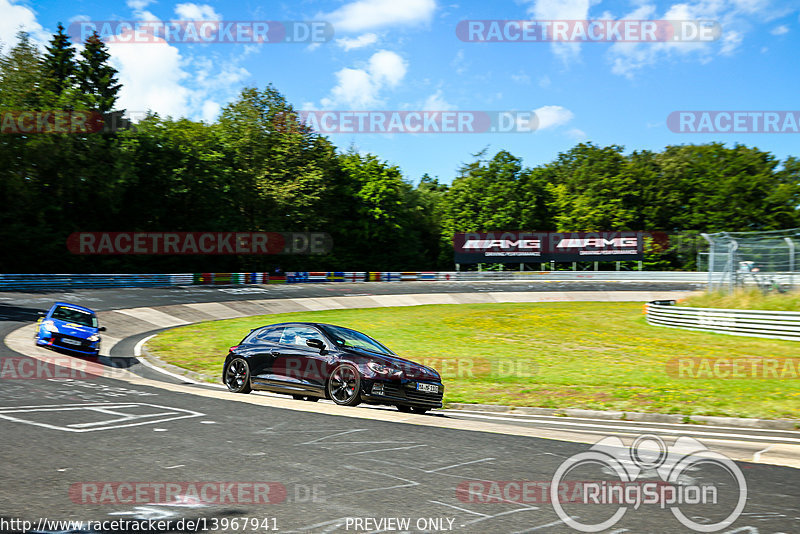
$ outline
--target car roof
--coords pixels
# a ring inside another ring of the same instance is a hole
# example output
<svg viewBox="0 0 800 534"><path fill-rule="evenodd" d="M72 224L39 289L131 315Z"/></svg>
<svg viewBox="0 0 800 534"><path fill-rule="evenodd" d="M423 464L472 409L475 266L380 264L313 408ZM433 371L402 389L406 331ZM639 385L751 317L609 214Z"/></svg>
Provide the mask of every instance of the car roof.
<svg viewBox="0 0 800 534"><path fill-rule="evenodd" d="M252 330L256 330L264 328L284 326L293 326L300 325L304 326L321 327L329 326L339 328L350 330L355 330L351 328L327 323L309 322L290 321L290 322L275 323L261 326L255 328Z"/></svg>
<svg viewBox="0 0 800 534"><path fill-rule="evenodd" d="M62 306L84 311L91 314L97 314L92 310L83 306L71 303L65 302L55 302L52 306Z"/></svg>

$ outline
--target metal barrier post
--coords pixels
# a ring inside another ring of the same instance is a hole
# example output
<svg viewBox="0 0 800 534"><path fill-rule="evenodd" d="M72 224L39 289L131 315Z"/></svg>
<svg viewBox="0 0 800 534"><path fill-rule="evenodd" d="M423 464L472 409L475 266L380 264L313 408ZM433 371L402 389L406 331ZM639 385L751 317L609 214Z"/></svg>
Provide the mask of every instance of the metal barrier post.
<svg viewBox="0 0 800 534"><path fill-rule="evenodd" d="M709 249L708 272L708 291L713 291L713 275L715 264L715 245L714 241L708 233L704 233L699 234L709 243Z"/></svg>
<svg viewBox="0 0 800 534"><path fill-rule="evenodd" d="M789 279L789 285L792 290L794 288L793 283L793 276L795 269L795 246L793 240L789 237L784 237L785 240L789 247L789 272L790 270Z"/></svg>

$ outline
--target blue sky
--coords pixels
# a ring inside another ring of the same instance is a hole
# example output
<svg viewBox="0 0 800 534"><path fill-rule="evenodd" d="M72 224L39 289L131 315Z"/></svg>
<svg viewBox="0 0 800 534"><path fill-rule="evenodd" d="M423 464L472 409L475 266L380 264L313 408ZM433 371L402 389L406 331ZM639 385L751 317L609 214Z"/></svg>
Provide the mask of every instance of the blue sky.
<svg viewBox="0 0 800 534"><path fill-rule="evenodd" d="M434 110L539 111L540 127L532 133L369 134L332 134L331 140L343 150L351 146L399 166L407 178L415 182L425 172L450 183L459 168L485 147L490 155L503 148L522 158L528 167L548 162L580 141L623 145L628 152L641 149L660 150L667 145L718 141L756 146L781 158L800 154L799 133L674 133L667 126L666 117L675 110L799 111L800 1L753 0L651 1L539 0L496 2L425 0L294 1L218 0L199 2L136 0L0 0L0 40L10 44L18 27L23 27L42 43L60 22L124 20L327 21L334 27L334 38L326 43L230 44L141 43L111 44L111 52L124 86L119 105L133 111L153 110L163 114L209 120L245 86L263 87L271 82L298 109L362 110ZM469 43L456 38L456 25L463 20L498 19L577 20L581 19L713 19L723 28L719 40L702 43Z"/></svg>

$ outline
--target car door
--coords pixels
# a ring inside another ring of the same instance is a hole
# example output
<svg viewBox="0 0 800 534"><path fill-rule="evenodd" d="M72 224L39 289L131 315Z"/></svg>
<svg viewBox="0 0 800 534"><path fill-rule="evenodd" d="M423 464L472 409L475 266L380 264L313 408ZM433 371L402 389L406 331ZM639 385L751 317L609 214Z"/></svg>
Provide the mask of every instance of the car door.
<svg viewBox="0 0 800 534"><path fill-rule="evenodd" d="M266 327L255 331L249 336L245 340L241 345L246 345L240 353L247 358L250 367L251 377L254 386L262 385L268 382L273 373L274 362L278 347L284 328L283 326L276 327Z"/></svg>
<svg viewBox="0 0 800 534"><path fill-rule="evenodd" d="M321 332L312 326L304 325L290 325L285 327L273 364L270 382L271 386L284 392L297 394L310 393L322 395L324 391L325 380L330 354L328 350L329 344ZM325 348L321 351L316 348L309 347L306 342L310 339L319 339L325 343Z"/></svg>

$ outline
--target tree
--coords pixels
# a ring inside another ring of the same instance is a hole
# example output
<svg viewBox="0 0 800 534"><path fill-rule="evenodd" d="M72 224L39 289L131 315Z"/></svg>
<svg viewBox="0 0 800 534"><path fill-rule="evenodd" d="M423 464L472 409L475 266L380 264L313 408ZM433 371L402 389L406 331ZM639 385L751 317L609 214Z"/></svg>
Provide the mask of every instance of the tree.
<svg viewBox="0 0 800 534"><path fill-rule="evenodd" d="M78 84L89 109L96 110L102 113L107 113L113 109L117 98L117 94L121 87L117 82L117 71L108 62L110 58L106 45L102 42L96 30L86 39L84 48L80 54L81 58L77 66L77 72Z"/></svg>
<svg viewBox="0 0 800 534"><path fill-rule="evenodd" d="M35 109L40 102L42 76L41 55L36 47L31 43L28 32L21 31L16 34L18 42L9 50L8 54L0 54L0 108L14 110Z"/></svg>
<svg viewBox="0 0 800 534"><path fill-rule="evenodd" d="M68 35L64 33L64 26L59 22L57 32L50 41L43 58L44 90L47 94L48 104L59 106L71 104L72 92L75 86L75 75L76 71L75 52Z"/></svg>

